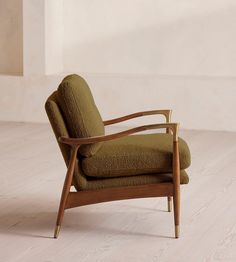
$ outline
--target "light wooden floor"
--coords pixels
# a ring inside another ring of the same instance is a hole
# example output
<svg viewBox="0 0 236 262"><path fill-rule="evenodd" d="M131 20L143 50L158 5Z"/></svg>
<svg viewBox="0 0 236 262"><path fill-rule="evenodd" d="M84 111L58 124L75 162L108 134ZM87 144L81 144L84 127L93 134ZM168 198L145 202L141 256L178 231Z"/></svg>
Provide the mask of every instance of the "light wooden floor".
<svg viewBox="0 0 236 262"><path fill-rule="evenodd" d="M180 262L189 262L236 261L236 133L216 132L185 131L181 134L189 143L192 154L192 166L188 169L191 179L190 184L182 188L182 203L181 236L179 240L174 239L173 214L166 212L167 207L165 198L132 200L113 202L77 208L67 211L60 236L58 240L52 238L58 205L65 172L65 167L49 125L40 124L0 123L0 254L0 262L18 261L25 262L76 261L83 262L87 261L118 262L124 261L145 262L153 261Z"/></svg>

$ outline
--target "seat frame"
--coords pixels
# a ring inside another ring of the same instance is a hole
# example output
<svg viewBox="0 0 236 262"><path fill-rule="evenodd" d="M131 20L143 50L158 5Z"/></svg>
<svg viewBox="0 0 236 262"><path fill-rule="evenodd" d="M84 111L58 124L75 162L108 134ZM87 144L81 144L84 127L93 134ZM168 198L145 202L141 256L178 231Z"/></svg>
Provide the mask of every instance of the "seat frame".
<svg viewBox="0 0 236 262"><path fill-rule="evenodd" d="M178 132L179 124L170 122L172 110L154 110L148 111L140 112L109 120L103 122L105 126L125 121L134 118L149 115L164 115L166 119L166 123L162 123L149 125L144 125L124 131L113 134L84 138L79 138L59 137L58 142L65 144L70 146L71 150L70 158L62 192L54 234L54 238L58 237L60 230L65 210L85 205L111 201L137 198L160 197L167 197L168 201L168 211L171 212L171 201L173 196L175 233L175 238L179 238L180 207L180 165L178 139ZM121 187L99 189L87 190L83 190L75 192L71 192L70 189L73 185L72 181L76 163L78 150L81 145L90 144L111 140L147 130L151 130L154 129L166 129L166 132L173 135L173 159L172 164L173 182Z"/></svg>

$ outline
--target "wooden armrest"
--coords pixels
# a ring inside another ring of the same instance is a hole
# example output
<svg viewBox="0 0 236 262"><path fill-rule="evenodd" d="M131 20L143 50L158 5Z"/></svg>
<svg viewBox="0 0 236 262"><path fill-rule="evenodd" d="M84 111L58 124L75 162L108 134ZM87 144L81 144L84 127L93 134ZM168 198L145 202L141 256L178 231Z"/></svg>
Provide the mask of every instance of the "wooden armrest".
<svg viewBox="0 0 236 262"><path fill-rule="evenodd" d="M79 147L80 145L89 144L111 140L122 137L126 136L139 132L153 129L157 129L168 128L172 130L173 134L173 141L178 141L178 128L179 124L177 123L163 123L161 124L156 124L140 126L135 128L130 129L120 132L112 134L101 136L92 137L84 138L75 138L61 137L57 140L62 143L69 145L73 147Z"/></svg>
<svg viewBox="0 0 236 262"><path fill-rule="evenodd" d="M131 114L121 117L109 120L103 121L104 125L109 125L125 121L135 118L143 116L154 115L164 115L166 119L166 122L170 122L170 118L171 116L172 110L167 109L165 110L155 110L139 112Z"/></svg>

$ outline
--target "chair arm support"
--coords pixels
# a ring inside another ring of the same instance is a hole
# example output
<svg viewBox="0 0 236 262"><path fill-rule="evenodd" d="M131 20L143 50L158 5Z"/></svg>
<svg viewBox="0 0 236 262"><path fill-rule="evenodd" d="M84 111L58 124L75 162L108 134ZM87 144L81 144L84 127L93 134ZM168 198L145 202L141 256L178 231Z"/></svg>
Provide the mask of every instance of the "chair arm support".
<svg viewBox="0 0 236 262"><path fill-rule="evenodd" d="M153 115L164 115L166 119L166 122L170 122L170 121L172 110L166 109L162 110L154 110L148 111L138 112L124 116L117 118L109 120L103 121L103 122L105 126L121 122L129 120L135 118L144 116Z"/></svg>
<svg viewBox="0 0 236 262"><path fill-rule="evenodd" d="M69 145L73 147L78 147L81 145L91 144L110 140L130 135L136 133L148 130L168 128L172 130L173 134L173 141L178 141L178 128L179 124L177 123L161 123L163 124L159 124L145 125L130 129L120 132L112 134L102 136L98 136L85 138L75 138L61 137L57 140L62 143Z"/></svg>

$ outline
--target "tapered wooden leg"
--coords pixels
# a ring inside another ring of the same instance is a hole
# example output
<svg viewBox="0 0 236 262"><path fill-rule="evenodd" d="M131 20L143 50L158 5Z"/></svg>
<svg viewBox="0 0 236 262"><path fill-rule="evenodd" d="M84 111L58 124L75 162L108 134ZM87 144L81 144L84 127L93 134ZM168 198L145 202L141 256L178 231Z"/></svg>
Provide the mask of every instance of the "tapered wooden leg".
<svg viewBox="0 0 236 262"><path fill-rule="evenodd" d="M168 208L168 212L171 212L172 210L172 201L171 203L172 199L171 196L168 196L167 198ZM166 114L166 121L168 124L171 120L171 110L167 116ZM169 128L167 128L166 131L167 134L171 134L171 129Z"/></svg>
<svg viewBox="0 0 236 262"><path fill-rule="evenodd" d="M54 238L57 238L59 234L61 225L63 219L65 208L66 203L68 195L70 191L70 187L71 187L74 170L77 156L78 147L73 147L71 150L71 156L66 176L64 183L63 189L62 191L60 203L58 213L55 230L54 233Z"/></svg>
<svg viewBox="0 0 236 262"><path fill-rule="evenodd" d="M175 231L175 237L178 238L179 238L179 234L180 216L180 171L179 154L178 141L174 141L173 148L173 174L174 192L173 196L174 212Z"/></svg>
<svg viewBox="0 0 236 262"><path fill-rule="evenodd" d="M58 238L58 237L60 230L61 226L57 225L56 224L54 234L54 238Z"/></svg>
<svg viewBox="0 0 236 262"><path fill-rule="evenodd" d="M171 200L172 200L171 196L169 196L167 197L168 207L168 212L171 212L172 210L172 205Z"/></svg>

